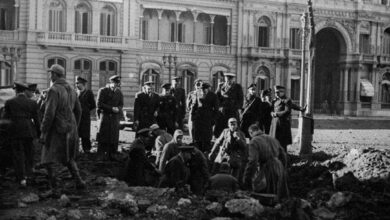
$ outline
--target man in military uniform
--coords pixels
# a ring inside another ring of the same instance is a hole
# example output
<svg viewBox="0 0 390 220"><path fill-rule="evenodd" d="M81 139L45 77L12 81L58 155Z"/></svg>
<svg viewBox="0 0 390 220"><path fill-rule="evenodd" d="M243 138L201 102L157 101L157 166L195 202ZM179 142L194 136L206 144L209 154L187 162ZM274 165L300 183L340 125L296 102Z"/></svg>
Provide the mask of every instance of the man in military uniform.
<svg viewBox="0 0 390 220"><path fill-rule="evenodd" d="M97 97L97 109L99 120L99 127L97 136L98 146L98 153L103 154L107 154L108 158L112 159L112 157L117 151L119 139L119 122L121 117L123 105L123 95L120 89L120 76L116 75L110 77L110 82L107 87L99 89Z"/></svg>
<svg viewBox="0 0 390 220"><path fill-rule="evenodd" d="M256 94L256 84L251 84L248 88L248 92L246 98L242 111L240 115L240 130L245 133L246 138L250 138L249 136L248 129L250 125L255 124L259 124L260 120L261 108L261 100Z"/></svg>
<svg viewBox="0 0 390 220"><path fill-rule="evenodd" d="M159 98L159 102L157 112L157 123L161 129L166 129L169 134L173 135L176 126L177 127L178 126L176 120L177 122L177 115L176 102L175 98L170 94L171 83L166 83L162 85L162 93Z"/></svg>
<svg viewBox="0 0 390 220"><path fill-rule="evenodd" d="M83 151L87 154L91 149L90 133L91 121L91 116L90 112L97 107L96 106L96 105L94 96L92 91L86 88L86 86L87 80L79 76L76 79L76 86L77 90L76 90L80 104L82 109L82 113L81 118L78 129L78 133L80 138L81 138Z"/></svg>
<svg viewBox="0 0 390 220"><path fill-rule="evenodd" d="M28 86L22 83L15 82L14 85L16 96L6 101L4 107L4 119L8 119L10 123L6 129L7 135L10 141L10 145L12 149L12 155L14 162L16 177L21 186L25 187L27 183L27 176L31 177L33 168L34 150L33 139L38 137L40 134L40 124L38 118L38 107L37 103L26 96L25 91L28 90Z"/></svg>
<svg viewBox="0 0 390 220"><path fill-rule="evenodd" d="M195 97L194 104L191 111L191 116L193 128L193 142L195 142L199 149L203 152L208 152L211 150L212 130L216 118L218 113L218 100L217 95L210 90L211 85L207 83L203 83L201 87L200 94L199 92L194 94Z"/></svg>
<svg viewBox="0 0 390 220"><path fill-rule="evenodd" d="M275 98L273 101L273 111L271 112L272 120L270 130L270 135L278 140L286 153L287 151L287 146L292 144L291 123L291 116L292 102L290 98L286 97L285 92L285 87L281 86L275 86Z"/></svg>
<svg viewBox="0 0 390 220"><path fill-rule="evenodd" d="M203 81L200 79L196 79L194 83L195 90L192 91L188 94L186 102L186 107L189 114L188 124L190 137L191 137L194 142L194 137L193 118L194 113L195 115L195 111L197 108L197 98L202 92L202 87Z"/></svg>
<svg viewBox="0 0 390 220"><path fill-rule="evenodd" d="M241 85L233 81L235 74L233 73L224 73L225 82L219 84L216 93L219 99L219 105L220 103L219 112L219 116L215 128L214 133L215 137L219 137L221 133L227 126L228 119L233 117L238 118L239 109L241 109L243 105L243 93Z"/></svg>
<svg viewBox="0 0 390 220"><path fill-rule="evenodd" d="M185 91L181 86L181 80L182 78L178 76L177 76L172 79L171 95L175 98L176 102L177 119L178 129L183 129L183 121L185 117L186 111L186 95Z"/></svg>
<svg viewBox="0 0 390 220"><path fill-rule="evenodd" d="M147 128L156 122L157 111L159 98L158 94L152 91L152 89L153 81L147 81L149 82L145 82L142 88L142 91L138 92L135 96L134 109L134 127L136 131L141 130L139 129Z"/></svg>

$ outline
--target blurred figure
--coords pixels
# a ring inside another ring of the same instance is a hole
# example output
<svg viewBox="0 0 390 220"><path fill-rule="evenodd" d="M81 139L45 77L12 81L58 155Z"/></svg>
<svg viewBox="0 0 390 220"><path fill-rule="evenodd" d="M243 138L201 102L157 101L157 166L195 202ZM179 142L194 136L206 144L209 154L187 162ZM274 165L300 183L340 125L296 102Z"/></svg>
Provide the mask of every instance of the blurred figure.
<svg viewBox="0 0 390 220"><path fill-rule="evenodd" d="M165 145L163 148L161 155L161 159L159 160L159 164L156 164L159 166L159 170L162 172L164 172L164 171L166 164L168 161L179 153L179 147L184 145L183 142L183 138L184 134L181 130L177 129L178 130L175 130L172 140L166 144Z"/></svg>
<svg viewBox="0 0 390 220"><path fill-rule="evenodd" d="M4 114L3 118L7 120L8 119L10 123L7 125L6 134L7 137L10 142L8 143L12 149L12 156L14 163L16 178L22 187L26 187L27 183L27 178L31 178L33 174L34 158L34 150L33 139L35 139L41 134L39 129L40 123L38 117L38 106L36 102L30 99L27 96L25 92L29 89L27 85L15 81L14 86L16 96L6 101L4 105Z"/></svg>
<svg viewBox="0 0 390 220"><path fill-rule="evenodd" d="M222 131L227 127L227 123L230 118L234 118L239 119L239 111L243 105L243 91L241 85L234 81L235 73L224 73L225 82L219 84L216 93L218 97L219 101L219 115L214 129L214 133L215 137L219 137Z"/></svg>
<svg viewBox="0 0 390 220"><path fill-rule="evenodd" d="M285 152L277 140L265 134L259 129L257 125L251 125L249 128L249 132L252 138L249 145L249 157L244 176L244 182L247 189L257 191L256 186L257 182L251 182L259 166L259 171L258 175L259 179L265 178L266 185L264 190L260 192L275 194L277 195L279 200L289 196L289 192L287 182L287 176L286 169L287 157Z"/></svg>
<svg viewBox="0 0 390 220"><path fill-rule="evenodd" d="M119 134L119 125L122 112L123 104L123 95L120 89L121 81L120 82L121 76L115 75L110 78L110 82L108 86L103 88L99 89L97 97L97 109L99 121L99 127L97 135L98 147L98 154L102 156L106 156L110 159L114 159L113 156L118 150Z"/></svg>
<svg viewBox="0 0 390 220"><path fill-rule="evenodd" d="M229 192L236 192L239 188L239 184L237 179L231 175L230 174L230 167L229 163L225 162L224 161L221 165L219 172L211 177L210 176L209 182L208 189L213 190L221 190Z"/></svg>
<svg viewBox="0 0 390 220"><path fill-rule="evenodd" d="M165 130L172 135L173 134L176 127L178 126L177 121L177 116L176 101L175 99L170 93L171 84L170 83L166 83L162 85L162 92L159 98L159 102L157 110L157 124L158 124L160 128Z"/></svg>
<svg viewBox="0 0 390 220"><path fill-rule="evenodd" d="M50 78L53 84L48 90L47 99L45 103L45 111L43 117L41 128L41 141L44 145L42 151L42 159L41 163L47 167L51 187L55 187L56 185L53 165L60 163L66 166L72 175L76 183L76 187L82 189L86 187L86 183L82 180L75 160L79 146L79 140L77 130L77 125L79 124L81 116L81 107L76 93L70 85L65 81L65 71L63 67L57 64L53 64L48 71L50 74Z"/></svg>
<svg viewBox="0 0 390 220"><path fill-rule="evenodd" d="M214 162L213 169L213 174L219 173L219 169L222 162L227 161L231 168L231 174L239 180L242 175L241 171L247 159L247 151L245 135L238 128L237 119L231 117L228 121L228 128L224 129L220 136L215 142L214 146L209 155L209 159Z"/></svg>
<svg viewBox="0 0 390 220"><path fill-rule="evenodd" d="M256 84L252 84L248 87L248 91L240 116L240 130L245 133L246 138L250 138L249 137L248 129L250 125L255 123L258 124L260 123L260 118L262 113L261 110L261 100L256 94Z"/></svg>
<svg viewBox="0 0 390 220"><path fill-rule="evenodd" d="M135 97L134 108L134 129L136 132L141 129L146 128L157 122L156 121L157 111L159 100L159 95L152 91L152 85L155 83L152 81L148 81L144 83L144 84L141 92L136 93Z"/></svg>
<svg viewBox="0 0 390 220"><path fill-rule="evenodd" d="M186 93L184 89L185 88L182 88L181 82L182 78L179 76L175 76L177 77L173 77L172 81L171 90L170 89L171 95L175 98L176 102L176 106L177 118L178 129L184 130L183 129L183 121L185 117L186 111Z"/></svg>
<svg viewBox="0 0 390 220"><path fill-rule="evenodd" d="M189 113L188 125L189 129L189 133L192 140L194 140L194 132L193 119L196 113L196 111L198 107L198 97L202 95L199 94L202 94L202 87L203 81L200 79L196 79L194 82L194 84L195 90L192 91L188 94L186 104L187 110Z"/></svg>
<svg viewBox="0 0 390 220"><path fill-rule="evenodd" d="M89 153L91 149L90 133L91 127L91 111L96 108L96 105L94 96L92 91L86 88L86 86L87 80L79 76L76 79L76 86L77 90L76 90L80 104L82 109L82 113L80 122L78 128L78 132L80 139L81 137L83 152L85 153Z"/></svg>
<svg viewBox="0 0 390 220"><path fill-rule="evenodd" d="M154 124L150 126L150 134L152 137L153 142L154 146L153 149L147 149L147 151L151 151L152 150L154 155L156 156L155 164L158 166L159 166L161 159L161 155L165 145L171 141L173 137L167 131L160 128L157 124Z"/></svg>

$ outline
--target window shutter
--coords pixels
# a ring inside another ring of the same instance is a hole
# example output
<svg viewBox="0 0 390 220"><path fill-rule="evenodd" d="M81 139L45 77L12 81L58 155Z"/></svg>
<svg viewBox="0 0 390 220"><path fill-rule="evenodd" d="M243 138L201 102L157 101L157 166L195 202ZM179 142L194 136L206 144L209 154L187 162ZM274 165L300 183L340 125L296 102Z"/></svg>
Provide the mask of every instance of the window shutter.
<svg viewBox="0 0 390 220"><path fill-rule="evenodd" d="M105 14L103 13L101 13L100 18L100 35L105 35L105 23L104 25L105 21Z"/></svg>
<svg viewBox="0 0 390 220"><path fill-rule="evenodd" d="M182 26L182 42L185 42L186 26L184 23Z"/></svg>
<svg viewBox="0 0 390 220"><path fill-rule="evenodd" d="M49 31L54 31L53 28L53 14L52 16L53 12L52 10L49 10Z"/></svg>
<svg viewBox="0 0 390 220"><path fill-rule="evenodd" d="M107 24L106 28L107 26L106 35L111 36L112 35L111 30L112 32L111 27L111 15L109 14L107 14L107 19L106 24L107 22L106 26Z"/></svg>
<svg viewBox="0 0 390 220"><path fill-rule="evenodd" d="M75 16L75 32L77 33L81 33L81 25L80 12L78 11L76 11Z"/></svg>

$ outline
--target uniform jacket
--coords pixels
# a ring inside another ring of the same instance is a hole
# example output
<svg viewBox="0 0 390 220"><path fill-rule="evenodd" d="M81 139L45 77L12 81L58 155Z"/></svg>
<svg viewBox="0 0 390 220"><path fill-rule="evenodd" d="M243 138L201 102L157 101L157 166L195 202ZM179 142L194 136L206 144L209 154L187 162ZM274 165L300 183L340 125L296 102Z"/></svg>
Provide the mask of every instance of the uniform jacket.
<svg viewBox="0 0 390 220"><path fill-rule="evenodd" d="M41 126L41 132L46 135L45 138L45 144L42 151L42 163L46 163L57 162L66 163L75 158L78 151L79 141L77 129L81 116L81 107L76 93L72 87L68 84L64 78L60 78L54 82L48 91L45 103L45 110Z"/></svg>
<svg viewBox="0 0 390 220"><path fill-rule="evenodd" d="M175 129L175 124L178 120L178 116L176 106L176 101L174 97L170 95L160 95L158 107L157 112L157 122L161 129L166 129L169 133L173 134L173 133Z"/></svg>
<svg viewBox="0 0 390 220"><path fill-rule="evenodd" d="M211 159L216 163L222 163L224 159L227 159L228 163L231 158L240 158L241 160L245 160L246 154L247 153L246 140L244 135L242 131L237 131L239 138L238 140L232 136L231 131L227 128L223 130L223 131L219 137L215 142L210 154L211 155Z"/></svg>
<svg viewBox="0 0 390 220"><path fill-rule="evenodd" d="M163 173L167 162L172 158L178 154L180 152L179 147L180 146L176 141L172 140L164 146L161 156L161 158L158 165L159 165L159 170Z"/></svg>
<svg viewBox="0 0 390 220"><path fill-rule="evenodd" d="M271 125L272 118L271 113L273 109L272 107L272 103L265 101L267 102L261 102L260 118L259 125L262 130L267 134L269 134L269 130Z"/></svg>
<svg viewBox="0 0 390 220"><path fill-rule="evenodd" d="M114 90L108 87L103 88L99 89L97 97L97 108L99 120L99 128L97 138L98 142L106 143L117 144L119 140L119 122L121 118L122 111L123 105L123 95L119 88ZM114 113L112 110L113 107L119 107L119 113Z"/></svg>
<svg viewBox="0 0 390 220"><path fill-rule="evenodd" d="M77 94L79 95L78 96L82 111L81 120L78 128L79 136L81 137L90 138L91 114L90 115L91 110L95 109L96 108L96 104L94 96L91 90L87 90L87 89Z"/></svg>
<svg viewBox="0 0 390 220"><path fill-rule="evenodd" d="M270 135L278 140L282 146L286 146L292 143L291 124L290 119L291 121L291 106L292 102L291 99L285 97L283 98L279 98L274 100L273 103L273 112L277 114L276 115L272 120L270 131Z"/></svg>
<svg viewBox="0 0 390 220"><path fill-rule="evenodd" d="M155 117L154 114L158 107L159 99L159 95L153 92L149 95L143 92L139 92L135 95L134 110L134 121L139 121L139 126L138 124L137 130L148 127L157 121Z"/></svg>
<svg viewBox="0 0 390 220"><path fill-rule="evenodd" d="M6 129L7 137L12 139L27 138L37 138L40 134L40 122L38 118L38 106L36 102L30 99L28 99L26 95L22 93L23 94L18 94L14 97L6 101L4 107L4 119L9 119L11 123L10 123Z"/></svg>
<svg viewBox="0 0 390 220"><path fill-rule="evenodd" d="M210 176L209 177L208 167L208 163L206 158L204 154L199 149L195 148L191 158L189 162L190 172L190 182L193 183L198 183L195 185L199 185L203 187L207 182Z"/></svg>
<svg viewBox="0 0 390 220"><path fill-rule="evenodd" d="M183 118L185 117L186 109L186 97L185 90L182 88L172 88L171 90L171 94L172 94L176 101L176 105L178 116L179 118Z"/></svg>
<svg viewBox="0 0 390 220"><path fill-rule="evenodd" d="M235 112L242 108L243 104L244 97L243 96L243 91L241 85L237 83L234 83L230 86L224 83L220 83L217 89L216 94L218 95L220 106L222 109L222 113L225 114L225 112Z"/></svg>
<svg viewBox="0 0 390 220"><path fill-rule="evenodd" d="M240 117L240 130L244 132L247 138L248 137L249 139L248 129L250 125L255 124L259 124L261 112L261 99L255 95L251 96L248 95L248 96L245 101Z"/></svg>

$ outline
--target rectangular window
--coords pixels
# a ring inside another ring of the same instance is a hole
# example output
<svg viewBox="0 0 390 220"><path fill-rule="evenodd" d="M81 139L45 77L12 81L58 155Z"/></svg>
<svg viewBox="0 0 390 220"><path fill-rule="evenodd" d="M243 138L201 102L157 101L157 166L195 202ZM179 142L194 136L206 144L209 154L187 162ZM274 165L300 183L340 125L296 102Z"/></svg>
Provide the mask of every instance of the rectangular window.
<svg viewBox="0 0 390 220"><path fill-rule="evenodd" d="M369 40L370 38L368 34L360 34L359 42L360 46L359 48L360 52L360 53L369 54L370 54L370 44Z"/></svg>
<svg viewBox="0 0 390 220"><path fill-rule="evenodd" d="M80 12L77 12L76 10L75 17L75 33L81 33L81 19Z"/></svg>
<svg viewBox="0 0 390 220"><path fill-rule="evenodd" d="M148 22L147 20L143 20L142 23L142 39L144 40L148 40Z"/></svg>
<svg viewBox="0 0 390 220"><path fill-rule="evenodd" d="M260 26L258 30L258 47L269 47L269 34L268 27L262 27Z"/></svg>
<svg viewBox="0 0 390 220"><path fill-rule="evenodd" d="M301 49L301 38L300 29L298 28L291 28L290 31L290 48L293 49Z"/></svg>
<svg viewBox="0 0 390 220"><path fill-rule="evenodd" d="M3 8L0 8L0 30L7 30L7 10Z"/></svg>
<svg viewBox="0 0 390 220"><path fill-rule="evenodd" d="M107 16L107 30L106 31L108 36L109 36L113 35L111 33L111 16L109 13Z"/></svg>
<svg viewBox="0 0 390 220"><path fill-rule="evenodd" d="M175 42L175 23L173 23L175 22L171 23L170 30L170 40L171 42Z"/></svg>
<svg viewBox="0 0 390 220"><path fill-rule="evenodd" d="M205 36L204 37L205 40L204 41L205 44L211 44L211 28L210 26L206 26L204 32Z"/></svg>
<svg viewBox="0 0 390 220"><path fill-rule="evenodd" d="M185 25L181 23L179 24L178 25L178 42L185 42Z"/></svg>
<svg viewBox="0 0 390 220"><path fill-rule="evenodd" d="M300 92L300 79L291 79L291 99L294 100L299 100Z"/></svg>
<svg viewBox="0 0 390 220"><path fill-rule="evenodd" d="M84 34L88 34L88 28L89 30L88 23L89 25L88 18L89 20L88 12L87 14L86 12L82 14L82 33Z"/></svg>

